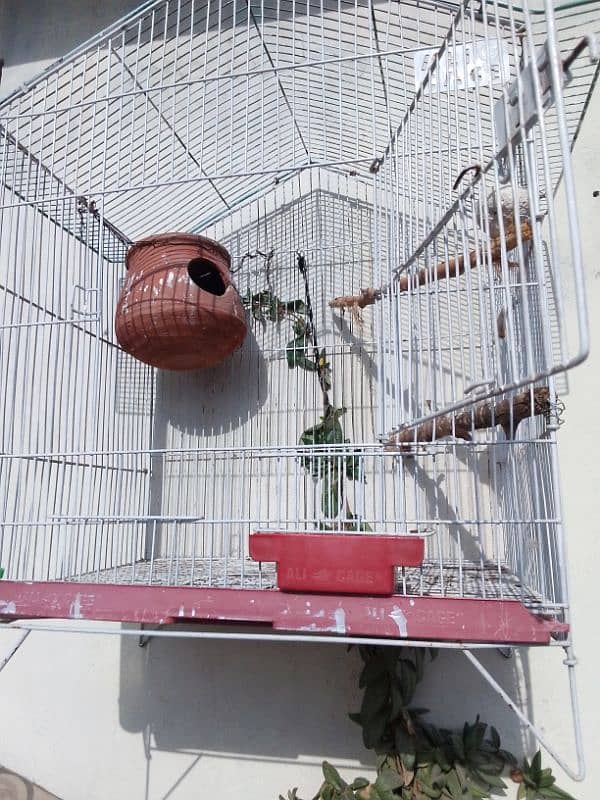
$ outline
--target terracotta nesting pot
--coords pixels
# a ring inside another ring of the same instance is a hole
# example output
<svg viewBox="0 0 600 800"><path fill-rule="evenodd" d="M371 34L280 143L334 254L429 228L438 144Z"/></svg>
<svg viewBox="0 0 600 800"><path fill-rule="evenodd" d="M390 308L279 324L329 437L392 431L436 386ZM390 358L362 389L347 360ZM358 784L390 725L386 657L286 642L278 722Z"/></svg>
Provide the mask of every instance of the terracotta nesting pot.
<svg viewBox="0 0 600 800"><path fill-rule="evenodd" d="M122 349L144 363L163 369L186 370L210 367L222 361L241 345L247 333L246 313L238 293L231 281L229 252L218 243L200 236L182 233L167 233L142 240L132 245L126 256L127 277L118 300L115 319L116 337Z"/></svg>

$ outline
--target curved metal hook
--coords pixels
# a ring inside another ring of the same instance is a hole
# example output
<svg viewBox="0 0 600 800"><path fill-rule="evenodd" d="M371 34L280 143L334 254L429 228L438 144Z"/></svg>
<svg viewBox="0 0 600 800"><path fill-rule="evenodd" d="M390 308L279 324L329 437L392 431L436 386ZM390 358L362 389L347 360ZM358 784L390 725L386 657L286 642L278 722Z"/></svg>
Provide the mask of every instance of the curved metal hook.
<svg viewBox="0 0 600 800"><path fill-rule="evenodd" d="M474 183L479 177L481 175L482 169L481 165L475 164L470 166L463 169L458 176L455 181L452 188L454 192L458 187L465 175L472 171L476 173L475 174L472 182Z"/></svg>

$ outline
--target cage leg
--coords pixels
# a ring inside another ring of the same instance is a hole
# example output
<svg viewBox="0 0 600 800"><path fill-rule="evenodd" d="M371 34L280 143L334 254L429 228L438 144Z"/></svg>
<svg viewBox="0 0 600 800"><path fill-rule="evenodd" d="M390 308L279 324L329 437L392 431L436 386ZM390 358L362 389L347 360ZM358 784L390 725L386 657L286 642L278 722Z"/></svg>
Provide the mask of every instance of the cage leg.
<svg viewBox="0 0 600 800"><path fill-rule="evenodd" d="M24 642L27 637L31 632L31 629L25 629L20 631L20 635L7 654L0 662L0 673L7 664L12 658L16 653Z"/></svg>
<svg viewBox="0 0 600 800"><path fill-rule="evenodd" d="M547 741L542 733L524 713L471 651L463 650L464 655L473 665L488 683L506 703L515 714L523 725L529 729L534 736L536 740L559 765L570 778L576 781L582 781L585 776L585 761L584 757L580 714L578 700L575 668L577 663L572 647L568 645L563 648L566 656L563 662L568 671L572 718L577 760L577 767L573 770Z"/></svg>
<svg viewBox="0 0 600 800"><path fill-rule="evenodd" d="M142 648L146 646L152 638L152 634L145 634L142 632L148 628L146 626L143 622L140 626L140 634L138 640L138 646ZM148 630L156 631L160 630L161 626L157 625Z"/></svg>

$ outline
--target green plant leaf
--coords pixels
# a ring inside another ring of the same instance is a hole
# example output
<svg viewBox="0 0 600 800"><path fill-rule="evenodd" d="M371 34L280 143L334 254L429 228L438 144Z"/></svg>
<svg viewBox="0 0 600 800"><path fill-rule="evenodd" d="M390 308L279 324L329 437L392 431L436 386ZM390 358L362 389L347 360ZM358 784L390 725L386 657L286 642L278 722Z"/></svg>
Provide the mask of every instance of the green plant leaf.
<svg viewBox="0 0 600 800"><path fill-rule="evenodd" d="M289 369L299 367L307 371L315 372L318 368L314 359L308 356L310 345L306 332L298 335L286 345L286 356Z"/></svg>
<svg viewBox="0 0 600 800"><path fill-rule="evenodd" d="M327 518L334 518L339 515L341 503L341 484L339 475L336 469L332 469L322 474L321 497L321 507L323 515Z"/></svg>
<svg viewBox="0 0 600 800"><path fill-rule="evenodd" d="M365 663L359 679L359 688L363 688L367 686L372 685L382 679L387 673L387 665L384 659L376 655L375 655Z"/></svg>
<svg viewBox="0 0 600 800"><path fill-rule="evenodd" d="M446 774L447 770L443 770L439 763L435 763L431 765L430 772L430 782L432 786L443 786L446 782ZM459 780L462 786L462 781L460 777L457 772L457 776Z"/></svg>
<svg viewBox="0 0 600 800"><path fill-rule="evenodd" d="M506 789L506 784L501 778L496 775L478 770L476 776L478 780L478 783L484 783L495 788Z"/></svg>
<svg viewBox="0 0 600 800"><path fill-rule="evenodd" d="M453 800L460 800L463 796L463 792L460 780L454 770L450 770L446 776L446 786L452 799Z"/></svg>
<svg viewBox="0 0 600 800"><path fill-rule="evenodd" d="M403 691L397 680L394 680L391 685L391 704L390 717L392 720L397 719L405 706L406 705Z"/></svg>
<svg viewBox="0 0 600 800"><path fill-rule="evenodd" d="M336 409L330 406L320 422L304 431L300 436L299 443L308 446L340 443L344 441L343 430L339 420L340 416L345 412L346 408ZM335 456L324 455L305 456L301 457L301 465L315 478L320 478L329 471L337 470L338 460Z"/></svg>
<svg viewBox="0 0 600 800"><path fill-rule="evenodd" d="M452 767L452 765L446 756L444 749L442 746L434 748L433 752L434 762L442 768L445 772L449 771Z"/></svg>
<svg viewBox="0 0 600 800"><path fill-rule="evenodd" d="M417 677L415 668L412 662L401 658L398 663L397 673L404 699L404 704L407 705L411 702L415 692L417 684Z"/></svg>
<svg viewBox="0 0 600 800"><path fill-rule="evenodd" d="M294 319L293 328L293 332L295 337L308 336L309 331L307 323L301 318Z"/></svg>
<svg viewBox="0 0 600 800"><path fill-rule="evenodd" d="M413 750L413 742L402 724L397 723L394 727L394 745L396 753L399 754L406 768L413 769L415 762L416 756ZM409 757L412 756L412 763Z"/></svg>
<svg viewBox="0 0 600 800"><path fill-rule="evenodd" d="M5 570L4 568L0 566L0 579L4 578Z"/></svg>
<svg viewBox="0 0 600 800"><path fill-rule="evenodd" d="M342 790L348 786L348 785L341 777L338 771L327 761L322 761L322 769L325 780L337 789Z"/></svg>
<svg viewBox="0 0 600 800"><path fill-rule="evenodd" d="M455 762L453 766L459 780L462 786L466 785L468 782L468 777L466 768L461 764L459 762Z"/></svg>
<svg viewBox="0 0 600 800"><path fill-rule="evenodd" d="M498 756L505 762L509 765L513 767L517 767L518 761L516 757L509 751L502 749L498 749Z"/></svg>
<svg viewBox="0 0 600 800"><path fill-rule="evenodd" d="M501 744L500 737L497 730L494 726L490 726L490 740L492 744L498 751Z"/></svg>
<svg viewBox="0 0 600 800"><path fill-rule="evenodd" d="M305 314L307 309L304 301L300 299L290 301L283 303L284 307L287 312L299 314Z"/></svg>
<svg viewBox="0 0 600 800"><path fill-rule="evenodd" d="M396 796L392 790L388 789L381 785L376 782L370 786L370 800L397 800Z"/></svg>
<svg viewBox="0 0 600 800"><path fill-rule="evenodd" d="M360 456L356 455L350 455L345 458L345 469L346 475L349 480L361 480L360 470L360 466L361 462ZM364 474L362 477L364 478Z"/></svg>
<svg viewBox="0 0 600 800"><path fill-rule="evenodd" d="M530 769L532 779L534 780L537 785L541 776L541 752L539 749L535 754L531 762L531 771Z"/></svg>
<svg viewBox="0 0 600 800"><path fill-rule="evenodd" d="M542 796L551 800L575 800L570 794L556 786L555 785L542 789Z"/></svg>
<svg viewBox="0 0 600 800"><path fill-rule="evenodd" d="M380 772L377 778L375 785L390 790L394 790L401 787L404 783L404 781L396 770L387 767Z"/></svg>
<svg viewBox="0 0 600 800"><path fill-rule="evenodd" d="M267 290L265 290L252 294L248 293L241 299L245 306L250 309L253 318L264 323L267 319L274 322L280 321L286 315L286 306L279 299L276 295Z"/></svg>
<svg viewBox="0 0 600 800"><path fill-rule="evenodd" d="M419 790L426 798L430 798L433 800L437 800L441 795L441 788L433 787L421 780L419 780Z"/></svg>
<svg viewBox="0 0 600 800"><path fill-rule="evenodd" d="M386 708L389 701L389 679L386 677L379 681L366 687L363 697L361 708L361 718L367 719L379 713L382 709Z"/></svg>
<svg viewBox="0 0 600 800"><path fill-rule="evenodd" d="M383 708L371 716L361 718L363 741L364 746L368 749L378 750L381 747L389 720L389 715L387 709Z"/></svg>
<svg viewBox="0 0 600 800"><path fill-rule="evenodd" d="M331 366L326 357L326 350L322 349L319 354L318 365L319 374L325 391L330 391L332 384L332 377Z"/></svg>
<svg viewBox="0 0 600 800"><path fill-rule="evenodd" d="M424 664L425 654L422 648L415 648L414 657L414 665L417 678L417 683L421 681L424 675Z"/></svg>
<svg viewBox="0 0 600 800"><path fill-rule="evenodd" d="M369 780L363 777L356 777L350 786L354 791L359 790L365 788L371 784Z"/></svg>
<svg viewBox="0 0 600 800"><path fill-rule="evenodd" d="M339 420L346 410L345 408L336 409L330 406L326 413L317 424L307 429L301 434L299 442L306 445L331 444L340 444L344 442L343 430ZM333 462L335 462L335 457L328 457Z"/></svg>
<svg viewBox="0 0 600 800"><path fill-rule="evenodd" d="M321 790L321 796L322 800L335 800L335 796L336 792L335 788L331 784L325 783Z"/></svg>
<svg viewBox="0 0 600 800"><path fill-rule="evenodd" d="M551 787L555 784L556 780L554 776L550 773L551 774L543 774L547 771L544 770L538 784L541 789L546 789Z"/></svg>
<svg viewBox="0 0 600 800"><path fill-rule="evenodd" d="M485 800L490 797L490 793L479 786L475 784L469 784L469 790L471 797L475 798L475 800Z"/></svg>
<svg viewBox="0 0 600 800"><path fill-rule="evenodd" d="M399 753L400 760L406 770L413 770L415 766L416 760L416 753L410 750L406 750L406 751Z"/></svg>

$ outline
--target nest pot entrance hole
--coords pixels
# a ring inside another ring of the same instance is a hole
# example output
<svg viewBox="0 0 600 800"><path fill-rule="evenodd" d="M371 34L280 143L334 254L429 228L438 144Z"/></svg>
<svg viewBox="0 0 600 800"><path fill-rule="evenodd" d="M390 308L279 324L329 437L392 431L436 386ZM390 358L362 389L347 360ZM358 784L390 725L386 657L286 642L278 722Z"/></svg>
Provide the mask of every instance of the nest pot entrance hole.
<svg viewBox="0 0 600 800"><path fill-rule="evenodd" d="M204 258L191 259L187 267L190 279L201 289L214 295L220 296L224 294L226 290L226 286L220 273L214 264L210 261Z"/></svg>

